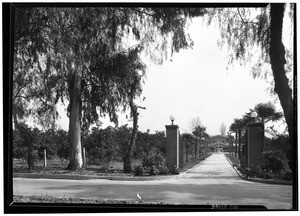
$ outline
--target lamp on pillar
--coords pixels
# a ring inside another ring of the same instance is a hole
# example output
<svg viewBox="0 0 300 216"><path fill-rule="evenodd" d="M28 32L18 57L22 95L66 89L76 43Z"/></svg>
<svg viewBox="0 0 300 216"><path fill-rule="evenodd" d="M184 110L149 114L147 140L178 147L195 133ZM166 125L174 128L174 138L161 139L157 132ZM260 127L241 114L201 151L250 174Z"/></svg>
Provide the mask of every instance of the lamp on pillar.
<svg viewBox="0 0 300 216"><path fill-rule="evenodd" d="M171 115L170 118L170 119L172 123L172 126L175 119L175 117Z"/></svg>
<svg viewBox="0 0 300 216"><path fill-rule="evenodd" d="M174 172L176 168L182 165L183 159L182 149L180 146L179 139L180 137L179 132L178 125L174 125L173 123L175 119L171 114L170 119L172 123L171 125L166 125L166 165L170 172Z"/></svg>
<svg viewBox="0 0 300 216"><path fill-rule="evenodd" d="M257 115L258 116L257 112L253 111L252 113L251 111L251 117L255 119L256 119Z"/></svg>

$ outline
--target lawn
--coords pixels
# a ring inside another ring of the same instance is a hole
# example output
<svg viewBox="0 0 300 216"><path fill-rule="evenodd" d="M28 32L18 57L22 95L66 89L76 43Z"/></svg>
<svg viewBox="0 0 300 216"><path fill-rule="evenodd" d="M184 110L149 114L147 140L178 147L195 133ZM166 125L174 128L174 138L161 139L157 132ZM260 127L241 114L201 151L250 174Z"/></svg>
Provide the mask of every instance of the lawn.
<svg viewBox="0 0 300 216"><path fill-rule="evenodd" d="M87 165L84 169L77 171L71 171L66 169L68 165L68 160L56 158L46 160L48 165L44 168L44 161L40 160L35 163L35 167L29 171L27 168L27 164L25 160L13 160L13 173L26 173L49 174L54 174L85 175L93 175L97 176L116 175L129 176L132 174L123 172L123 162L117 161L113 161L108 164L98 165ZM140 164L142 160L133 160L132 163L133 167ZM110 172L107 171L109 167Z"/></svg>
<svg viewBox="0 0 300 216"><path fill-rule="evenodd" d="M84 169L77 171L71 171L66 169L68 165L68 161L63 159L55 158L47 160L47 165L48 166L44 167L44 161L40 160L35 163L35 168L29 171L27 168L27 164L25 160L21 160L13 159L13 173L24 173L47 174L58 174L79 175L83 175L106 176L132 176L132 173L123 173L123 162L119 161L113 161L108 164L100 165L87 165ZM200 157L194 158L189 158L189 161L186 163L184 165L180 172L184 172L193 167L202 161L211 154L207 154ZM139 159L134 159L132 162L132 167L134 167L142 164L142 161Z"/></svg>

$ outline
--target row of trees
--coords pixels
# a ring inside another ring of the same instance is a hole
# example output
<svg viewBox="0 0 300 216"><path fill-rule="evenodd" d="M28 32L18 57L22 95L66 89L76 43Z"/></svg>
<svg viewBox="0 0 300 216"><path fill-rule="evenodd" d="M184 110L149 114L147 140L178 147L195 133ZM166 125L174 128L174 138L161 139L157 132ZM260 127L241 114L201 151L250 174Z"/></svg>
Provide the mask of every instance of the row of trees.
<svg viewBox="0 0 300 216"><path fill-rule="evenodd" d="M195 117L189 122L189 126L191 130L191 133L185 133L181 134L181 140L182 144L184 147L185 162L188 162L189 155L193 154L195 158L199 153L201 154L203 149L198 149L198 147L202 148L200 147L208 144L207 143L206 141L209 136L206 132L206 128L202 123L199 117Z"/></svg>
<svg viewBox="0 0 300 216"><path fill-rule="evenodd" d="M124 156L126 156L126 146L123 141L130 137L132 133L132 129L125 126L116 128L112 127L108 127L104 129L100 129L96 127L91 128L91 132L82 136L82 142L83 146L86 150L86 157L88 165L108 165L112 161L123 161ZM61 159L69 159L70 143L68 132L60 129L58 130L52 130L42 131L37 128L30 128L24 125L23 126L32 137L32 163L36 163L38 160L43 158L43 152L45 148L47 151L47 158L49 159L57 157ZM166 150L165 143L165 133L157 131L153 134L146 132L138 132L137 137L136 144L133 150L133 158L137 159L141 159L148 156L152 151L157 151L164 155ZM13 157L16 159L28 159L28 147L19 131L15 129L14 134Z"/></svg>
<svg viewBox="0 0 300 216"><path fill-rule="evenodd" d="M56 104L60 101L68 105L70 147L69 169L78 169L82 167L81 138L81 132L88 130L91 124L97 122L101 116L108 115L113 122L118 123L117 111L122 107L124 111L129 107L133 124L131 136L126 142L127 155L122 159L126 161L126 167L130 168L130 159L138 130L138 106L136 101L141 95L142 91L141 84L145 75L145 66L139 57L143 50L151 59L161 62L169 51L177 52L181 49L191 47L193 43L185 31L185 25L188 19L206 14L212 19L217 17L221 27L221 35L232 53L231 57L245 61L249 59L247 53L254 46L261 48L262 59L259 60L271 65L275 86L275 91L279 97L287 124L292 147L294 130L293 125L293 99L286 72L293 70L293 67L284 67L286 62L293 58L293 55L286 55L287 51L282 42L282 28L285 4L269 4L254 11L250 8L217 8L211 9L197 8L123 7L80 7L76 8L36 7L29 7L15 8L15 23L14 34L13 97L13 117L15 127L28 145L28 154L30 159L32 151L31 137L23 123L28 116L36 116L40 124L51 125L57 119ZM258 14L253 21L253 13ZM290 14L293 18L293 9Z"/></svg>

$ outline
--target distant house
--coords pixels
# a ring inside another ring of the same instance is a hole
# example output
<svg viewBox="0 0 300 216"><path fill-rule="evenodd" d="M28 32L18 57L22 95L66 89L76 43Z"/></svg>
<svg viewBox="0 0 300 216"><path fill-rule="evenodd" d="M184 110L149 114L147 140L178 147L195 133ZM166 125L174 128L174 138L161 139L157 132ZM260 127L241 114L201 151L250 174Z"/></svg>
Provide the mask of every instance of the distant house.
<svg viewBox="0 0 300 216"><path fill-rule="evenodd" d="M222 152L229 151L229 147L228 138L227 136L217 135L209 137L207 141L208 141L208 147L210 151L215 152Z"/></svg>

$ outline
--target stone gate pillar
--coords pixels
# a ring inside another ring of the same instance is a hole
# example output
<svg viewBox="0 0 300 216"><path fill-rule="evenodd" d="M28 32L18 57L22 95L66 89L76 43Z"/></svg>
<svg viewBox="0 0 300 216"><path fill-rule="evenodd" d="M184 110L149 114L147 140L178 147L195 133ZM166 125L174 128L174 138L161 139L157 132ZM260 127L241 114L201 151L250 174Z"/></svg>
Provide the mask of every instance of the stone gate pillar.
<svg viewBox="0 0 300 216"><path fill-rule="evenodd" d="M175 170L175 166L179 167L180 163L180 153L181 151L179 145L179 129L178 125L166 125L166 165L170 172L172 172Z"/></svg>
<svg viewBox="0 0 300 216"><path fill-rule="evenodd" d="M264 139L264 127L263 123L248 123L247 126L247 132L246 159L246 163L248 167L251 165L256 166L260 165L261 161L261 157Z"/></svg>

